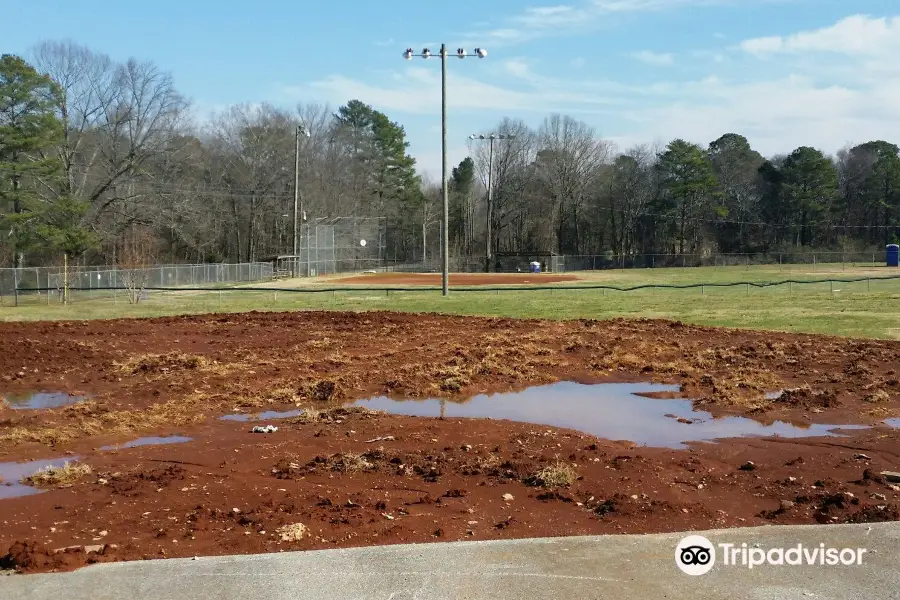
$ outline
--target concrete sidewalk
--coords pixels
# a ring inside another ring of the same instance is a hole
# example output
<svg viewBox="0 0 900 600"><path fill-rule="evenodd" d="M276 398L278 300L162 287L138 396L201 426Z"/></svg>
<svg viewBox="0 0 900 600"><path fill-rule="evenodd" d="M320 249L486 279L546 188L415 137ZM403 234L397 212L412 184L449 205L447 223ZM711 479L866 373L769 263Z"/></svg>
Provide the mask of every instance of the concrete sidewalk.
<svg viewBox="0 0 900 600"><path fill-rule="evenodd" d="M765 527L699 533L714 542L765 548L803 546L807 547L867 548L862 566L764 566L753 569L721 565L721 553L711 573L697 577L686 576L675 566L675 547L685 534L611 536L391 546L357 549L192 559L173 559L97 565L73 573L0 577L0 598L7 600L145 600L255 599L406 600L637 599L705 600L732 599L848 599L887 600L900 598L900 523L866 525Z"/></svg>

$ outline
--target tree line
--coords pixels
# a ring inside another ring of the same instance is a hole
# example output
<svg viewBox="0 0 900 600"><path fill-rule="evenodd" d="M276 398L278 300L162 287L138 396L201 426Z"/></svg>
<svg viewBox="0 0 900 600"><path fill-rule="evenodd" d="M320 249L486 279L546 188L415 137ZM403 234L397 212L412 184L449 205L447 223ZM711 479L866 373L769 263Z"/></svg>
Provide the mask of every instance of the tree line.
<svg viewBox="0 0 900 600"><path fill-rule="evenodd" d="M188 100L176 88L171 75L151 62L130 59L122 63L73 42L44 42L27 59L9 54L0 57L0 261L4 266L54 264L63 253L83 262L117 264L138 254L163 262L251 261L291 253L296 131L300 124L309 135L299 136L299 188L305 213L312 217L378 217L384 221L384 256L400 262L438 257L440 238L440 184L421 180L402 125L358 99L334 110L314 103L287 109L267 104L230 106L200 123ZM508 137L493 143L473 142L469 156L453 169L450 181L450 253L473 263L484 257L488 226L494 252L582 254L642 254L753 253L802 248L871 248L895 241L900 230L900 149L893 143L874 140L830 155L805 146L783 156L763 157L740 134L728 133L705 147L678 139L664 147L636 146L620 152L587 124L565 115L551 115L537 129L510 117L500 121L492 132Z"/></svg>

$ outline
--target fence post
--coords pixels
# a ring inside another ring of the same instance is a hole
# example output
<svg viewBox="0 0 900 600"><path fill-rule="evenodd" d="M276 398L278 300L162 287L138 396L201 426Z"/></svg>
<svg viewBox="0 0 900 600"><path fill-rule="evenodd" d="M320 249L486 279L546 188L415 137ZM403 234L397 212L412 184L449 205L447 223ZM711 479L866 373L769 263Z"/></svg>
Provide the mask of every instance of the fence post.
<svg viewBox="0 0 900 600"><path fill-rule="evenodd" d="M748 282L746 285L746 293L749 297L750 291L750 285Z"/></svg>
<svg viewBox="0 0 900 600"><path fill-rule="evenodd" d="M831 295L833 296L834 292L833 280L829 280L830 286Z"/></svg>
<svg viewBox="0 0 900 600"><path fill-rule="evenodd" d="M701 285L701 295L705 295L705 286Z"/></svg>
<svg viewBox="0 0 900 600"><path fill-rule="evenodd" d="M867 278L867 293L870 292L870 278Z"/></svg>
<svg viewBox="0 0 900 600"><path fill-rule="evenodd" d="M792 295L792 288L793 282L791 281L789 281L789 295Z"/></svg>

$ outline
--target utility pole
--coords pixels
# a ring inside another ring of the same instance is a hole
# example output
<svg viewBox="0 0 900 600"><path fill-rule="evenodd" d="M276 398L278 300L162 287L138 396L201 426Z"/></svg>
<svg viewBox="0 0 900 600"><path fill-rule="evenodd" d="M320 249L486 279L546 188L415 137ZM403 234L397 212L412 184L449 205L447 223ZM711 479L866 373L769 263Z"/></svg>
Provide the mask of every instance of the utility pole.
<svg viewBox="0 0 900 600"><path fill-rule="evenodd" d="M443 246L442 259L442 295L446 297L449 293L449 198L448 172L447 139L447 55L446 46L442 42L440 51L441 61L442 98L441 103L442 125L442 189L443 219L442 242Z"/></svg>
<svg viewBox="0 0 900 600"><path fill-rule="evenodd" d="M296 127L295 144L294 194L293 213L292 275L294 277L298 277L298 254L299 250L298 239L298 218L300 213L302 213L302 205L299 190L300 145L300 139L301 135L310 136L309 132L305 127L302 121Z"/></svg>
<svg viewBox="0 0 900 600"><path fill-rule="evenodd" d="M448 177L447 136L447 66L448 52L445 44L441 44L440 52L441 68L441 89L442 151L442 187L443 213L441 237L442 255L442 295L446 297L449 293L449 200ZM404 59L410 60L414 57L419 57L429 59L432 55L428 48L424 48L420 54L416 54L410 47L403 54ZM482 48L475 48L474 55L482 59L487 56L487 51ZM468 55L465 49L459 48L455 55L460 59L464 59Z"/></svg>
<svg viewBox="0 0 900 600"><path fill-rule="evenodd" d="M483 135L485 134L477 135L473 134L468 137L472 140L489 140L489 167L487 187L488 198L487 202L486 243L486 264L485 268L486 272L490 272L490 268L492 257L492 239L493 217L493 185L492 181L493 171L494 140L514 139L516 135L495 134Z"/></svg>
<svg viewBox="0 0 900 600"><path fill-rule="evenodd" d="M488 192L486 234L486 272L490 272L491 268L492 252L493 198L493 187L492 183L493 167L493 155L494 141L495 137L491 135L489 145L489 162L488 185Z"/></svg>

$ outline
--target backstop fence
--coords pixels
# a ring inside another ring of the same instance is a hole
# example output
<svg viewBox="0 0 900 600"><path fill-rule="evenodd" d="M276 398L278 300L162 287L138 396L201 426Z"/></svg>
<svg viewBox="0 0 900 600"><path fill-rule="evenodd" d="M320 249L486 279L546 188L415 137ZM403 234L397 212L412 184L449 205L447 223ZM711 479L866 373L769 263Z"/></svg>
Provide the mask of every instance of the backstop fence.
<svg viewBox="0 0 900 600"><path fill-rule="evenodd" d="M386 239L386 219L382 217L337 217L324 219L315 219L303 224L298 233L298 254L277 257L275 263L276 273L298 277L312 277L339 273L356 272L371 270L384 270L386 263L385 251Z"/></svg>

